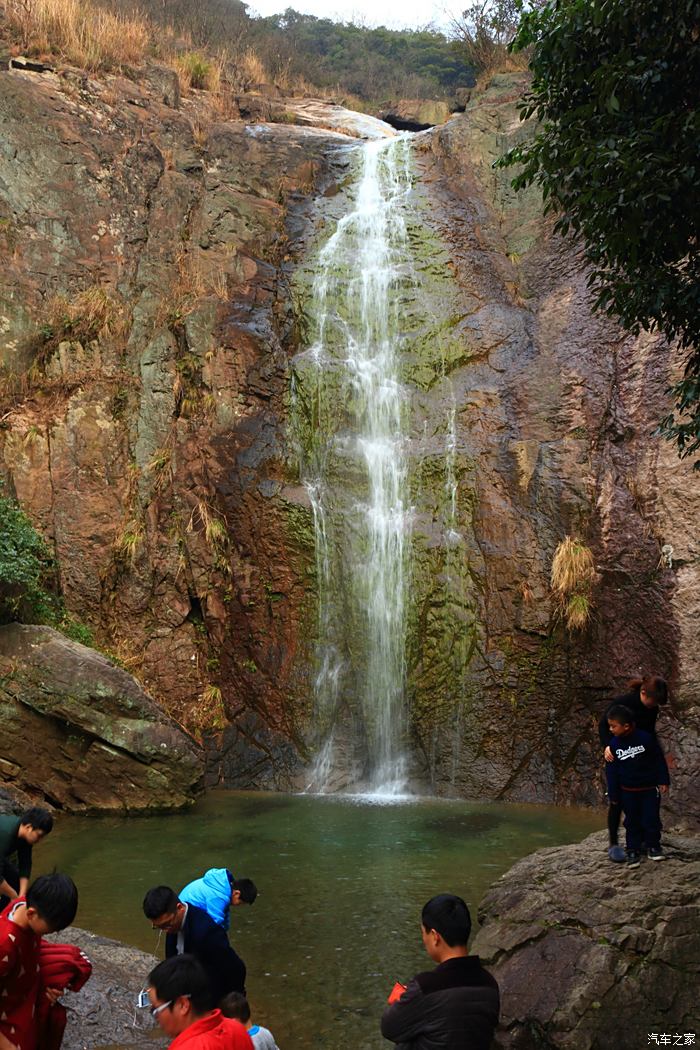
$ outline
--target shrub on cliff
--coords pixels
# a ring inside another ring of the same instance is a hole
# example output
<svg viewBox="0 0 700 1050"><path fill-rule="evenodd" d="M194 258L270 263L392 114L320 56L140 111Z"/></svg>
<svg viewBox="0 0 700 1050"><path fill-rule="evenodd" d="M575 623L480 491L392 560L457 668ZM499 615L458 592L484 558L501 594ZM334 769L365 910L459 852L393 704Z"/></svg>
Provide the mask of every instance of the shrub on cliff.
<svg viewBox="0 0 700 1050"><path fill-rule="evenodd" d="M541 7L524 15L513 45L516 51L532 47L533 84L520 118L536 117L540 123L535 138L512 149L499 164L523 166L512 184L519 189L536 182L542 189L548 211L558 212L556 230L580 241L591 268L590 282L596 294L595 308L615 317L630 331L656 330L687 349L684 377L670 389L676 405L661 423L660 432L677 442L681 457L700 451L700 198L696 190L700 169L700 111L697 104L700 79L700 0L550 0Z"/></svg>
<svg viewBox="0 0 700 1050"><path fill-rule="evenodd" d="M57 611L57 598L46 588L55 573L51 551L16 501L3 495L0 489L0 624L19 619L42 622L55 619Z"/></svg>
<svg viewBox="0 0 700 1050"><path fill-rule="evenodd" d="M16 500L3 495L0 481L0 625L15 621L42 624L54 627L73 640L94 648L95 643L91 630L68 614L61 598L53 591L56 584L56 566L52 552Z"/></svg>

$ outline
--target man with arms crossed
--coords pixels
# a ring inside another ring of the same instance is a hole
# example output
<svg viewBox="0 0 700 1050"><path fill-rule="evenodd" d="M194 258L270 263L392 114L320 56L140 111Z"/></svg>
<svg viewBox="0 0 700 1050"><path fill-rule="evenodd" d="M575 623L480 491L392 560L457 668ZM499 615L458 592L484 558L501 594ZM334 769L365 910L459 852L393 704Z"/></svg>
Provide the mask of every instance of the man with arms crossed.
<svg viewBox="0 0 700 1050"><path fill-rule="evenodd" d="M467 945L471 929L471 920L467 906L461 898L450 894L441 894L431 899L422 910L421 931L424 945L430 957L437 965L435 969L416 975L398 998L393 993L382 1017L381 1030L384 1037L397 1044L399 1050L489 1050L499 1015L499 991L497 981L481 966L479 958L468 954Z"/></svg>

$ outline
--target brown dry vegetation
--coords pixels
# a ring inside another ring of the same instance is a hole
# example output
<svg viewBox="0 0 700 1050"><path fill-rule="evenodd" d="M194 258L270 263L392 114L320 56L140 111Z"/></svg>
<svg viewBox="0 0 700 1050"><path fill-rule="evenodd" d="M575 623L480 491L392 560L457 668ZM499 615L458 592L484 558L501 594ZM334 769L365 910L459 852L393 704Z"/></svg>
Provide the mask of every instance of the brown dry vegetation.
<svg viewBox="0 0 700 1050"><path fill-rule="evenodd" d="M5 26L10 35L12 50L36 58L58 59L94 73L116 71L128 72L150 59L169 65L177 72L182 93L186 94L195 89L209 92L217 104L220 113L226 114L231 93L242 93L259 84L272 82L273 77L260 56L244 42L235 54L224 49L215 52L194 44L191 36L173 27L156 23L140 12L127 9L110 11L91 0L4 0ZM282 75L275 78L280 88L299 94L313 92L312 86L302 78ZM4 7L0 0L0 15Z"/></svg>
<svg viewBox="0 0 700 1050"><path fill-rule="evenodd" d="M566 536L557 547L552 564L550 583L553 594L560 607L569 630L582 630L590 620L592 608L592 591L596 578L596 573L593 555L590 549L578 539Z"/></svg>
<svg viewBox="0 0 700 1050"><path fill-rule="evenodd" d="M94 6L85 0L6 0L6 17L9 28L14 31L23 50L31 55L55 54L71 63L91 71L105 70L142 62L147 53L151 28L144 18L115 14Z"/></svg>

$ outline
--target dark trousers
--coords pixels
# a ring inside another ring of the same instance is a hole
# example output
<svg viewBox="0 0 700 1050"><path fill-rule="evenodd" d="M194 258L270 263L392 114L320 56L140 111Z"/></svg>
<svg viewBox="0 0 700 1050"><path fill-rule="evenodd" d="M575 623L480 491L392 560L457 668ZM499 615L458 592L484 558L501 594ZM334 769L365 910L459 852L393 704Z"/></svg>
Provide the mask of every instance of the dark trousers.
<svg viewBox="0 0 700 1050"><path fill-rule="evenodd" d="M621 818L621 807L620 803L609 803L608 812L608 822L609 842L611 846L618 844L618 835Z"/></svg>
<svg viewBox="0 0 700 1050"><path fill-rule="evenodd" d="M9 861L5 861L3 867L3 877L18 893L19 889L19 873L17 867ZM0 894L0 910L4 909L9 902L10 898Z"/></svg>
<svg viewBox="0 0 700 1050"><path fill-rule="evenodd" d="M656 787L636 791L622 790L621 794L626 834L626 842L628 850L639 851L644 843L647 848L660 846L660 839L662 827L660 817L660 793Z"/></svg>

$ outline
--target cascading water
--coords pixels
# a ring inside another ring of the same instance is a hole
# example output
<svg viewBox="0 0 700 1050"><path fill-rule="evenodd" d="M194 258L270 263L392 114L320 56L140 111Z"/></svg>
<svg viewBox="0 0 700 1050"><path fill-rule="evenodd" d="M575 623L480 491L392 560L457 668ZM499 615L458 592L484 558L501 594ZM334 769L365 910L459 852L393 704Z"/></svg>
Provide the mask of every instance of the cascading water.
<svg viewBox="0 0 700 1050"><path fill-rule="evenodd" d="M320 749L309 788L323 791L333 785L339 723L352 728L355 771L349 775L374 792L397 794L404 789L406 599L409 567L410 515L407 491L406 400L399 376L400 302L413 282L405 216L412 182L408 136L371 141L358 148L358 178L354 201L319 254L309 310L314 339L295 364L308 396L311 435L300 467L314 515L319 614L315 700Z"/></svg>

